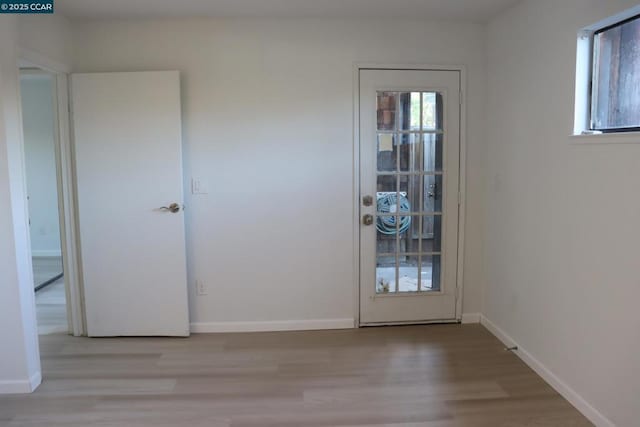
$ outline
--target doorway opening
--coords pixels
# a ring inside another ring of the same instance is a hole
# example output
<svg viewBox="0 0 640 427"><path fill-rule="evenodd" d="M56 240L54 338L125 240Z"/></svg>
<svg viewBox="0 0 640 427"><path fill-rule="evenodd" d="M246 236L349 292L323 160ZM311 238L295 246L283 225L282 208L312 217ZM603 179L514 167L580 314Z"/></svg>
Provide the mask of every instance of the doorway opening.
<svg viewBox="0 0 640 427"><path fill-rule="evenodd" d="M30 67L20 67L20 84L24 146L24 157L29 217L30 237L37 319L39 334L61 333L70 331L62 245L60 205L61 195L59 178L60 174L58 158L58 126L56 74L41 69Z"/></svg>

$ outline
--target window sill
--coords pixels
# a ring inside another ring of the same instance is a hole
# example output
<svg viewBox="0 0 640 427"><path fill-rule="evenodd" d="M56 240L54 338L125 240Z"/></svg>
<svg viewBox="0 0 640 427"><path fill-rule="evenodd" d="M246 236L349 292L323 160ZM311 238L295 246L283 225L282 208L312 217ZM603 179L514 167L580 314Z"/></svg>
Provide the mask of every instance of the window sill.
<svg viewBox="0 0 640 427"><path fill-rule="evenodd" d="M621 133L586 134L575 134L570 136L570 144L575 145L607 144L640 144L640 132L623 132Z"/></svg>

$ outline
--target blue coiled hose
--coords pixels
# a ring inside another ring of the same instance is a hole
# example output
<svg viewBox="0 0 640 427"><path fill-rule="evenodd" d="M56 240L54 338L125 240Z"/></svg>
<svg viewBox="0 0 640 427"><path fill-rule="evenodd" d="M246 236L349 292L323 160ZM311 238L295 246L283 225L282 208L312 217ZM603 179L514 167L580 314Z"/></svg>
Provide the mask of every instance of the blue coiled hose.
<svg viewBox="0 0 640 427"><path fill-rule="evenodd" d="M411 205L406 195L400 194L400 202L398 203L397 193L387 193L377 198L377 211L378 215L376 223L376 227L379 232L386 235L392 235L398 233L396 232L402 233L408 230L411 225L411 216L380 216L385 214L401 212L402 213L409 213L411 210ZM399 217L399 228L396 227L396 221ZM391 212L393 206L395 206L395 212Z"/></svg>

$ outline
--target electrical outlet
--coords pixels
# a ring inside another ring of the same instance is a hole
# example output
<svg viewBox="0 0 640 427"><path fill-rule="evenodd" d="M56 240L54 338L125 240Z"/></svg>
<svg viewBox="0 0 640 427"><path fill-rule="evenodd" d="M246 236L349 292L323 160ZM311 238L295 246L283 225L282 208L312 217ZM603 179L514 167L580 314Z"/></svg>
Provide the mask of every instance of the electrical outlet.
<svg viewBox="0 0 640 427"><path fill-rule="evenodd" d="M198 296L204 296L208 294L208 292L204 281L200 280L196 280L196 291Z"/></svg>

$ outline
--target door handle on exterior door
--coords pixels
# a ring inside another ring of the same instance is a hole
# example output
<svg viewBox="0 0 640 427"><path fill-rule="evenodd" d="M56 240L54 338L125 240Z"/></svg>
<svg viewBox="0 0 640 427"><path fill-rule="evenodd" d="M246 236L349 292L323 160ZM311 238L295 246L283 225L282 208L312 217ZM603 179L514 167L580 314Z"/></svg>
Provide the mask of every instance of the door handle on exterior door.
<svg viewBox="0 0 640 427"><path fill-rule="evenodd" d="M367 215L363 215L362 219L362 223L367 226L368 226L372 225L374 220L373 215L369 214L365 214Z"/></svg>
<svg viewBox="0 0 640 427"><path fill-rule="evenodd" d="M427 193L428 197L428 198L432 198L437 199L438 195L437 190L438 192L437 184L434 183L429 185L430 191Z"/></svg>
<svg viewBox="0 0 640 427"><path fill-rule="evenodd" d="M160 207L160 210L166 210L172 213L178 213L180 210L180 205L176 203L171 203L168 207L164 206Z"/></svg>

